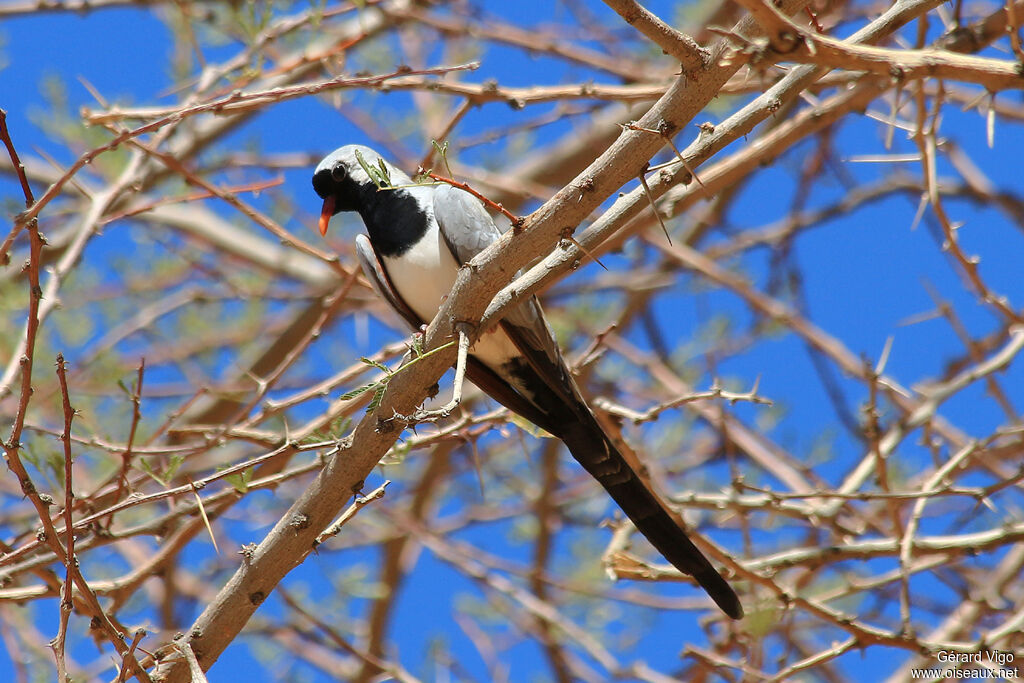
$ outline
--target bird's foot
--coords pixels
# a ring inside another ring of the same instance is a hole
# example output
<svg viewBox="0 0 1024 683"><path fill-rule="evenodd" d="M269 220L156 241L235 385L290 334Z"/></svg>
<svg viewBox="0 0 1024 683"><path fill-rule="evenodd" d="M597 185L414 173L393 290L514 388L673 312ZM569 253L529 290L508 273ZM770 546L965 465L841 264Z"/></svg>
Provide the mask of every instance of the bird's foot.
<svg viewBox="0 0 1024 683"><path fill-rule="evenodd" d="M408 423L433 422L449 417L461 402L469 345L469 326L464 323L457 323L456 328L459 336L458 353L452 398L447 404L436 409L427 410L419 409L411 415L406 416L396 413L394 419L402 420Z"/></svg>
<svg viewBox="0 0 1024 683"><path fill-rule="evenodd" d="M436 422L449 417L459 405L460 400L454 399L440 408L427 410L421 408L409 415L395 414L393 419L403 421L409 423Z"/></svg>

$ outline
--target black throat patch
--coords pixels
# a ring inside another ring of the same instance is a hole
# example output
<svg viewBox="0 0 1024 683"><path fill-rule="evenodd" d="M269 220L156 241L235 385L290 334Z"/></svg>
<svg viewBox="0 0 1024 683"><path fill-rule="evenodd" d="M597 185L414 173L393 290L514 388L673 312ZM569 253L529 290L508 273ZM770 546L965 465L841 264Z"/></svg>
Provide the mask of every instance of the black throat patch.
<svg viewBox="0 0 1024 683"><path fill-rule="evenodd" d="M361 188L362 194L359 212L367 228L371 243L381 256L392 257L399 257L413 247L427 232L430 218L427 212L412 195L400 189L391 189L379 190L374 186Z"/></svg>

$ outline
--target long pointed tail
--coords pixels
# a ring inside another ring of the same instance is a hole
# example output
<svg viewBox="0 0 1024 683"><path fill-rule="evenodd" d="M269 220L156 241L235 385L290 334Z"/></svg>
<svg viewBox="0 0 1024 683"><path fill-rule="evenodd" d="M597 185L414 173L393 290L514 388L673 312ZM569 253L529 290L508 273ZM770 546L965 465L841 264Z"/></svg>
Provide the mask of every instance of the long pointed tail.
<svg viewBox="0 0 1024 683"><path fill-rule="evenodd" d="M664 557L680 571L693 577L723 611L733 619L743 618L743 608L735 592L671 517L610 441L592 416L587 416L591 419L566 425L559 435L577 461L601 484L640 531Z"/></svg>

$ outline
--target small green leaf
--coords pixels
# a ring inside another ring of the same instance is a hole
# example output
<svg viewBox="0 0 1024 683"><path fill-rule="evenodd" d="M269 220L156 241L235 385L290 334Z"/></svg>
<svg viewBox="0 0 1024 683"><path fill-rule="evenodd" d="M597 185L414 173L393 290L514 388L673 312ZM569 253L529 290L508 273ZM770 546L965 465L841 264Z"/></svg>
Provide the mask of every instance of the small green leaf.
<svg viewBox="0 0 1024 683"><path fill-rule="evenodd" d="M380 383L379 388L375 392L367 408L367 412L371 412L379 406L385 392L386 384Z"/></svg>
<svg viewBox="0 0 1024 683"><path fill-rule="evenodd" d="M378 369L390 376L393 372L387 366L383 364L378 361L365 357L361 357L360 359L363 363Z"/></svg>
<svg viewBox="0 0 1024 683"><path fill-rule="evenodd" d="M412 338L412 342L410 347L413 352L414 356L419 357L423 355L424 343L424 337L419 334L415 334Z"/></svg>
<svg viewBox="0 0 1024 683"><path fill-rule="evenodd" d="M382 159L378 158L378 167L370 165L364 158L358 149L355 154L357 160L364 171L379 189L393 189L388 168Z"/></svg>
<svg viewBox="0 0 1024 683"><path fill-rule="evenodd" d="M165 471L165 476L168 481L172 479L180 468L185 459L184 454L175 454L170 457L168 465Z"/></svg>
<svg viewBox="0 0 1024 683"><path fill-rule="evenodd" d="M167 487L167 479L163 478L157 474L148 459L143 458L138 458L138 467L146 474L162 486Z"/></svg>
<svg viewBox="0 0 1024 683"><path fill-rule="evenodd" d="M346 393L341 396L339 400L349 400L354 398L375 387L377 383L375 382L370 384L364 385Z"/></svg>
<svg viewBox="0 0 1024 683"><path fill-rule="evenodd" d="M339 416L316 430L308 436L300 441L300 444L311 444L326 441L338 441L348 431L351 426L352 422L351 418L347 416Z"/></svg>
<svg viewBox="0 0 1024 683"><path fill-rule="evenodd" d="M436 140L432 140L432 144L444 163L449 179L454 177L447 158L447 154L449 146L447 139L441 145Z"/></svg>
<svg viewBox="0 0 1024 683"><path fill-rule="evenodd" d="M246 493L248 490L248 485L254 475L254 468L250 467L224 477L225 480L239 493Z"/></svg>

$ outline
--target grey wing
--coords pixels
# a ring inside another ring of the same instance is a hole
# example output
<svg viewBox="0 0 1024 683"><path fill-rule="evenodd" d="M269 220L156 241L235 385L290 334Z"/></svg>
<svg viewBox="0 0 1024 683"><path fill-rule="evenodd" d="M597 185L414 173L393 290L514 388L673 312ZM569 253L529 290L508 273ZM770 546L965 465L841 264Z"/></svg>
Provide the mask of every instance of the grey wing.
<svg viewBox="0 0 1024 683"><path fill-rule="evenodd" d="M434 216L443 237L458 263L464 264L497 240L502 235L480 201L469 193L447 184L435 188L433 203ZM566 368L553 333L536 298L531 298L506 313L501 324L515 345L542 378L552 387L568 393L564 398L578 399L578 391Z"/></svg>
<svg viewBox="0 0 1024 683"><path fill-rule="evenodd" d="M434 215L446 243L460 265L466 264L475 256L498 239L501 234L479 200L468 193L447 184L442 184L434 188L433 197L433 205Z"/></svg>
<svg viewBox="0 0 1024 683"><path fill-rule="evenodd" d="M369 239L363 233L356 236L356 255L362 270L376 292L381 297L407 322L415 332L423 323L411 310L397 294L394 290Z"/></svg>

